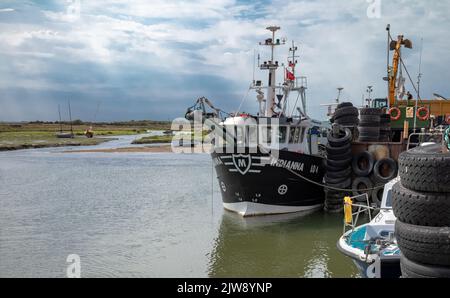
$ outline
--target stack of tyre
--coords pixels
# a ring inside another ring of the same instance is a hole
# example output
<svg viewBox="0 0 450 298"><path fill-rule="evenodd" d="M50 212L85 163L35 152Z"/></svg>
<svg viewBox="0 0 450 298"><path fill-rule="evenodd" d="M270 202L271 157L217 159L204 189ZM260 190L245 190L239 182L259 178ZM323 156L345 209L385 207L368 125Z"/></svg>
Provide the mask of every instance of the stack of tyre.
<svg viewBox="0 0 450 298"><path fill-rule="evenodd" d="M352 149L351 145L352 141L352 132L347 128L340 128L338 134L334 135L331 132L328 136L328 143L326 149L327 153L325 183L330 188L326 188L325 192L326 196L325 205L325 211L332 213L337 212L341 212L343 208L343 198L349 194L341 190L350 189L352 181L352 171L351 167L352 155Z"/></svg>
<svg viewBox="0 0 450 298"><path fill-rule="evenodd" d="M430 145L423 147L419 147L407 152L402 153L399 160L401 181L395 185L392 191L393 209L397 219L395 233L398 244L402 254L401 259L402 274L404 278L450 278L450 154L439 145Z"/></svg>
<svg viewBox="0 0 450 298"><path fill-rule="evenodd" d="M358 202L366 203L368 198L371 204L374 204L380 208L383 194L384 185L396 177L398 173L398 167L396 161L388 157L381 158L377 160L375 158L369 151L364 151L353 156L352 165L352 170L355 176L352 184L353 194ZM362 196L363 194L367 194L367 196Z"/></svg>
<svg viewBox="0 0 450 298"><path fill-rule="evenodd" d="M352 128L358 126L359 120L358 116L359 112L357 108L353 106L353 104L349 102L345 102L338 105L333 117L332 122L333 122L344 127Z"/></svg>
<svg viewBox="0 0 450 298"><path fill-rule="evenodd" d="M382 142L388 142L390 141L391 125L391 119L389 114L381 114L380 119L380 134L379 141Z"/></svg>
<svg viewBox="0 0 450 298"><path fill-rule="evenodd" d="M373 108L364 108L360 110L360 119L358 128L359 134L359 142L378 142L380 138L380 127L381 109Z"/></svg>

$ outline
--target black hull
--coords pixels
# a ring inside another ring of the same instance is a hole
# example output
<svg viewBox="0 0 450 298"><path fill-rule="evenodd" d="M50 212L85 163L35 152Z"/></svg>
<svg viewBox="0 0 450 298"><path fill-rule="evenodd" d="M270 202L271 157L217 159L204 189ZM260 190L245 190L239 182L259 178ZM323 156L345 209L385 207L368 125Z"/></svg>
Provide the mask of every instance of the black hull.
<svg viewBox="0 0 450 298"><path fill-rule="evenodd" d="M322 164L323 160L321 157L286 151L280 151L277 159L269 155L260 153L252 154L241 154L219 153L213 152L212 155L225 208L245 216L287 213L313 210L321 207L324 201L324 193L323 188L299 177L292 172L297 173L312 181L322 183L324 172Z"/></svg>

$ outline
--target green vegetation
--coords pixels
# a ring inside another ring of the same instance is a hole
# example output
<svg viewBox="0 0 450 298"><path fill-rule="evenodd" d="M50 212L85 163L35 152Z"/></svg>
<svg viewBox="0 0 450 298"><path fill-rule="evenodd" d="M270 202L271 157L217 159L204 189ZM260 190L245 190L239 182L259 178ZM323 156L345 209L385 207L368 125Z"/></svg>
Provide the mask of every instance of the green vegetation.
<svg viewBox="0 0 450 298"><path fill-rule="evenodd" d="M49 147L68 146L77 146L94 145L110 140L103 138L97 138L97 136L104 136L131 135L144 133L148 130L165 130L170 129L170 122L146 121L137 121L110 123L84 123L80 120L76 120L73 129L75 138L71 139L60 139L55 136L60 130L60 124L56 122L45 122L39 121L23 123L0 123L0 151L33 148ZM89 139L84 136L85 130L92 125L94 133L94 138ZM70 132L70 123L62 122L63 132Z"/></svg>
<svg viewBox="0 0 450 298"><path fill-rule="evenodd" d="M133 141L132 144L148 144L167 143L171 143L173 136L169 135L164 135L166 136L156 136L144 137Z"/></svg>
<svg viewBox="0 0 450 298"><path fill-rule="evenodd" d="M163 136L156 136L144 137L136 140L131 143L133 144L148 144L167 143L171 143L174 136L170 135L165 135ZM202 135L201 138L195 136L194 132L191 132L191 134L190 138L194 141L205 141L206 138L209 133L208 131L202 131ZM187 135L182 138L187 139L189 138L189 134ZM180 140L181 136L177 138Z"/></svg>

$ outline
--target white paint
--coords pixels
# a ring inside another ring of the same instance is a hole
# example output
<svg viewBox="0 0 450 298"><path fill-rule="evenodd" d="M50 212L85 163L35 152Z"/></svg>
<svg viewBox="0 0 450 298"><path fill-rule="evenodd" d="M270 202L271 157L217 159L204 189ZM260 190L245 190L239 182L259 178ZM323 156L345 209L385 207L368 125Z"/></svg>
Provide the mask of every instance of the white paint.
<svg viewBox="0 0 450 298"><path fill-rule="evenodd" d="M244 217L255 216L267 215L280 214L285 214L290 213L314 211L322 208L322 205L306 206L288 206L270 205L257 203L247 202L241 202L237 203L222 203L225 209L239 214Z"/></svg>

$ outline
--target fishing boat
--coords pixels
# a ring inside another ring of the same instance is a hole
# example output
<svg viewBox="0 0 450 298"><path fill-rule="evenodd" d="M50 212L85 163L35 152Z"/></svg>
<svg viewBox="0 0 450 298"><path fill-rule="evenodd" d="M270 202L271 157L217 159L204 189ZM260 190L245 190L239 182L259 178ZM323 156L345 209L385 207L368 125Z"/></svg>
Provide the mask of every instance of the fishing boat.
<svg viewBox="0 0 450 298"><path fill-rule="evenodd" d="M400 251L395 238L395 225L396 219L392 207L392 196L391 191L393 186L401 179L398 177L385 185L383 195L380 211L376 217L372 219L371 214L372 209L367 198L367 205L352 204L351 206L347 204L346 208L350 208L351 213L352 207L357 209L356 213L351 214L350 218L346 218L346 226L351 228L341 236L337 244L339 251L351 258L359 270L361 275L366 278L397 278L401 276L400 261ZM360 215L367 212L371 220L369 223L357 226Z"/></svg>
<svg viewBox="0 0 450 298"><path fill-rule="evenodd" d="M298 48L293 41L290 51L287 66L275 60L275 48L285 44L286 40L277 39L275 35L280 27L272 26L267 28L273 35L259 45L269 47L271 55L270 60L262 63L258 62L260 70L268 72L267 86L261 81L254 79L249 90L255 91L259 109L256 114L236 112L228 117L215 128L214 149L211 154L217 175L223 201L224 208L244 216L268 215L310 211L322 208L324 201L324 193L321 185L324 174L323 163L329 125L313 119L308 116L306 108L306 97L307 81L306 77L296 77L297 54ZM277 70L281 67L285 68L282 83L277 85Z"/></svg>

